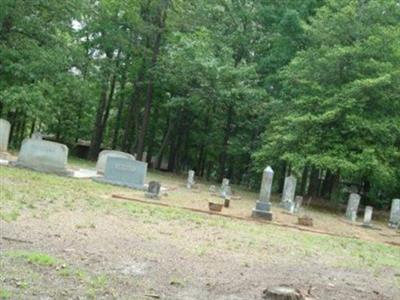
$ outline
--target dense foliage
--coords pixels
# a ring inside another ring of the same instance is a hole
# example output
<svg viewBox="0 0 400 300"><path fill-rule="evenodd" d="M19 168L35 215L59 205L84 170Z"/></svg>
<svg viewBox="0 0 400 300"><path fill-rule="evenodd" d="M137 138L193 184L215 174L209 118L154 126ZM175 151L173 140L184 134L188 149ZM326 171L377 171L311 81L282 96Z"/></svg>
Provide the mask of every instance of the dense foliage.
<svg viewBox="0 0 400 300"><path fill-rule="evenodd" d="M293 173L299 178L298 193L320 198L341 200L352 188L363 194L364 202L384 206L394 197L400 195L400 3L396 0L163 0L79 0L68 1L46 0L2 0L0 4L0 115L12 123L11 144L18 149L21 140L38 130L74 148L78 142L90 141L89 158L96 159L100 149L110 148L135 153L138 159L146 159L155 168L164 168L176 172L193 168L197 175L219 180L228 176L233 182L258 187L261 169L270 163L276 171L276 189L281 190L284 176Z"/></svg>

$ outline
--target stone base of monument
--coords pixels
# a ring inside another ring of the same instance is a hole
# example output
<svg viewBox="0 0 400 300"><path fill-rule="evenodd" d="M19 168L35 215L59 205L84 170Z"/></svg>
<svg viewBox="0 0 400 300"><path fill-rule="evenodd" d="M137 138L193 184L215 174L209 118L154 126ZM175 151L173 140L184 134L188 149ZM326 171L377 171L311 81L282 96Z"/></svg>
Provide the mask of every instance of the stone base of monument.
<svg viewBox="0 0 400 300"><path fill-rule="evenodd" d="M73 170L65 169L58 169L48 168L44 166L28 165L26 165L17 161L11 161L10 160L9 165L14 167L32 170L39 172L51 174L54 174L62 176L73 177L74 173L74 171Z"/></svg>
<svg viewBox="0 0 400 300"><path fill-rule="evenodd" d="M271 204L268 202L261 201L257 201L256 203L256 207L253 209L252 213L252 217L258 217L263 218L267 220L272 220L272 217L273 215L270 209L271 208Z"/></svg>
<svg viewBox="0 0 400 300"><path fill-rule="evenodd" d="M305 297L300 291L290 287L284 286L276 286L278 287L274 287L264 290L263 293L263 299L268 300L303 300L307 299Z"/></svg>
<svg viewBox="0 0 400 300"><path fill-rule="evenodd" d="M255 209L253 209L252 213L252 217L256 217L265 219L271 221L273 217L273 215L271 211L263 211Z"/></svg>
<svg viewBox="0 0 400 300"><path fill-rule="evenodd" d="M155 200L159 200L160 198L157 194L148 192L145 193L145 198L153 199Z"/></svg>
<svg viewBox="0 0 400 300"><path fill-rule="evenodd" d="M137 185L133 185L116 181L109 180L104 177L92 177L91 179L96 182L108 184L112 185L125 187L134 189L139 190L145 191L146 189L147 188L143 185L144 186Z"/></svg>
<svg viewBox="0 0 400 300"><path fill-rule="evenodd" d="M400 223L396 224L398 223L393 223L389 222L388 225L389 228L396 229L400 229Z"/></svg>

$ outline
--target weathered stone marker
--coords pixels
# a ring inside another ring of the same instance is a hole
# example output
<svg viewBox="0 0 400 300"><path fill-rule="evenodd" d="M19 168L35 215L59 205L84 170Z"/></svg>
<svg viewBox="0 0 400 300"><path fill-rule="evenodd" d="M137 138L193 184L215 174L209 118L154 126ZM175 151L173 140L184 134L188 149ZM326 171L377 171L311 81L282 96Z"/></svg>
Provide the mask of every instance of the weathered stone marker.
<svg viewBox="0 0 400 300"><path fill-rule="evenodd" d="M260 217L264 218L268 220L272 220L271 203L270 201L272 186L274 172L270 166L268 166L263 172L263 174L261 186L259 199L256 203L256 207L253 209L252 214L253 217Z"/></svg>
<svg viewBox="0 0 400 300"><path fill-rule="evenodd" d="M99 153L99 154L96 166L97 173L102 174L104 174L107 160L110 157L115 157L124 158L128 159L135 160L135 157L131 154L119 151L109 150L104 150Z"/></svg>
<svg viewBox="0 0 400 300"><path fill-rule="evenodd" d="M282 194L282 198L281 203L282 207L289 211L293 209L293 205L295 196L297 180L294 176L293 177L292 175L285 178L284 186Z"/></svg>
<svg viewBox="0 0 400 300"><path fill-rule="evenodd" d="M94 179L97 181L109 183L117 185L126 186L131 188L140 189L144 190L144 185L147 172L147 163L130 159L131 158L111 157L113 156L107 158L104 178Z"/></svg>
<svg viewBox="0 0 400 300"><path fill-rule="evenodd" d="M193 170L189 170L188 173L187 184L187 188L190 189L191 189L195 182L194 181L195 171Z"/></svg>
<svg viewBox="0 0 400 300"><path fill-rule="evenodd" d="M392 201L391 208L389 224L389 227L394 228L398 228L400 224L400 199L393 199Z"/></svg>
<svg viewBox="0 0 400 300"><path fill-rule="evenodd" d="M222 182L220 192L220 196L223 198L229 197L231 193L231 189L229 185L229 179L225 178L224 178Z"/></svg>
<svg viewBox="0 0 400 300"><path fill-rule="evenodd" d="M357 218L357 214L360 201L360 195L356 193L351 193L349 197L348 203L345 216L346 216L347 219L354 222Z"/></svg>
<svg viewBox="0 0 400 300"><path fill-rule="evenodd" d="M1 119L0 120L0 152L7 152L11 125L10 124L7 120Z"/></svg>
<svg viewBox="0 0 400 300"><path fill-rule="evenodd" d="M154 199L158 199L159 198L160 188L161 190L161 185L159 182L155 181L150 181L148 187L146 194L145 192L145 197Z"/></svg>
<svg viewBox="0 0 400 300"><path fill-rule="evenodd" d="M300 210L302 206L303 201L303 197L301 196L296 196L295 198L294 213L298 213Z"/></svg>
<svg viewBox="0 0 400 300"><path fill-rule="evenodd" d="M15 164L16 166L28 168L39 171L46 172L55 173L61 175L70 175L73 173L67 170L68 148L66 145L48 141L31 139L25 139L22 143L18 158Z"/></svg>
<svg viewBox="0 0 400 300"><path fill-rule="evenodd" d="M372 226L371 221L372 223L372 219L373 207L371 206L366 206L365 209L363 222L363 226L367 227L371 227Z"/></svg>

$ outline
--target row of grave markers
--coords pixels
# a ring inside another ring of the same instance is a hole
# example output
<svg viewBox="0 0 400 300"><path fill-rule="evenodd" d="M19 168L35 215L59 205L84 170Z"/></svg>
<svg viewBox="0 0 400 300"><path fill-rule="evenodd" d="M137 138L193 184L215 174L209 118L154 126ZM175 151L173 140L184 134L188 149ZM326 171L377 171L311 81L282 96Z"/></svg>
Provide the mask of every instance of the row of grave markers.
<svg viewBox="0 0 400 300"><path fill-rule="evenodd" d="M263 172L259 198L256 203L256 205L252 212L252 217L261 217L271 221L273 214L271 210L271 195L274 172L269 165ZM295 196L297 180L294 176L289 176L285 178L283 191L280 205L291 213L295 213L299 212L303 201L303 196ZM352 222L356 222L359 205L361 198L359 194L351 193L348 202L345 217ZM391 207L389 226L393 228L398 228L400 225L400 199L393 199ZM363 226L368 227L372 226L372 220L373 206L366 206L364 211ZM229 179L224 178L221 185L221 197L225 198L229 198L231 194L231 189L229 185ZM190 188L194 185L194 178L195 172L191 169L188 174L187 187Z"/></svg>
<svg viewBox="0 0 400 300"><path fill-rule="evenodd" d="M147 162L137 161L133 155L119 151L109 150L105 150L100 153L97 161L95 174L88 172L88 176L99 182L113 184L138 189L144 189L147 172ZM28 168L39 171L77 177L75 172L67 167L68 153L68 147L63 144L42 140L40 136L35 135L31 138L25 139L22 143L17 161L11 163L16 166ZM271 194L274 172L269 165L263 172L259 198L252 212L252 216L265 218L272 221L271 202ZM302 204L303 197L295 195L297 181L294 176L289 176L285 178L281 202L281 206L291 213L298 212ZM349 199L345 215L347 219L354 222L356 219L361 196L355 193L351 193ZM10 130L10 124L7 120L0 119L0 152L7 152ZM400 223L400 199L393 199L391 207L389 226L394 227L398 227ZM228 178L224 178L221 185L220 194L224 199L229 199L232 193ZM160 183L152 182L146 195L150 197L157 197L160 190ZM363 224L366 226L371 226L373 207L368 206L365 208ZM187 188L192 188L195 183L195 172L191 169L188 173Z"/></svg>

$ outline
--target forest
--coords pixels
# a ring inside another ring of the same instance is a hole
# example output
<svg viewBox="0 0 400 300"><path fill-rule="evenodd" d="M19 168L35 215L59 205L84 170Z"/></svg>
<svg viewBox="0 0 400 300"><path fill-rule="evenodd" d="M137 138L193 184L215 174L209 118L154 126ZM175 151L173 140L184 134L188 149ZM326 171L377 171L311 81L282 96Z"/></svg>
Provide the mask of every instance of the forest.
<svg viewBox="0 0 400 300"><path fill-rule="evenodd" d="M282 190L285 175L294 174L298 179L298 193L326 202L341 203L352 188L362 194L363 203L386 209L392 199L400 196L400 2L396 0L95 0L1 0L0 5L0 116L12 124L10 145L17 151L22 140L36 132L46 134L54 140L68 145L73 155L76 145L88 143L87 159L96 160L100 149L114 149L135 154L137 159L146 159L151 167L178 173L193 169L198 177L219 181L226 176L233 183L258 189L262 171L268 164L275 170L275 192Z"/></svg>

